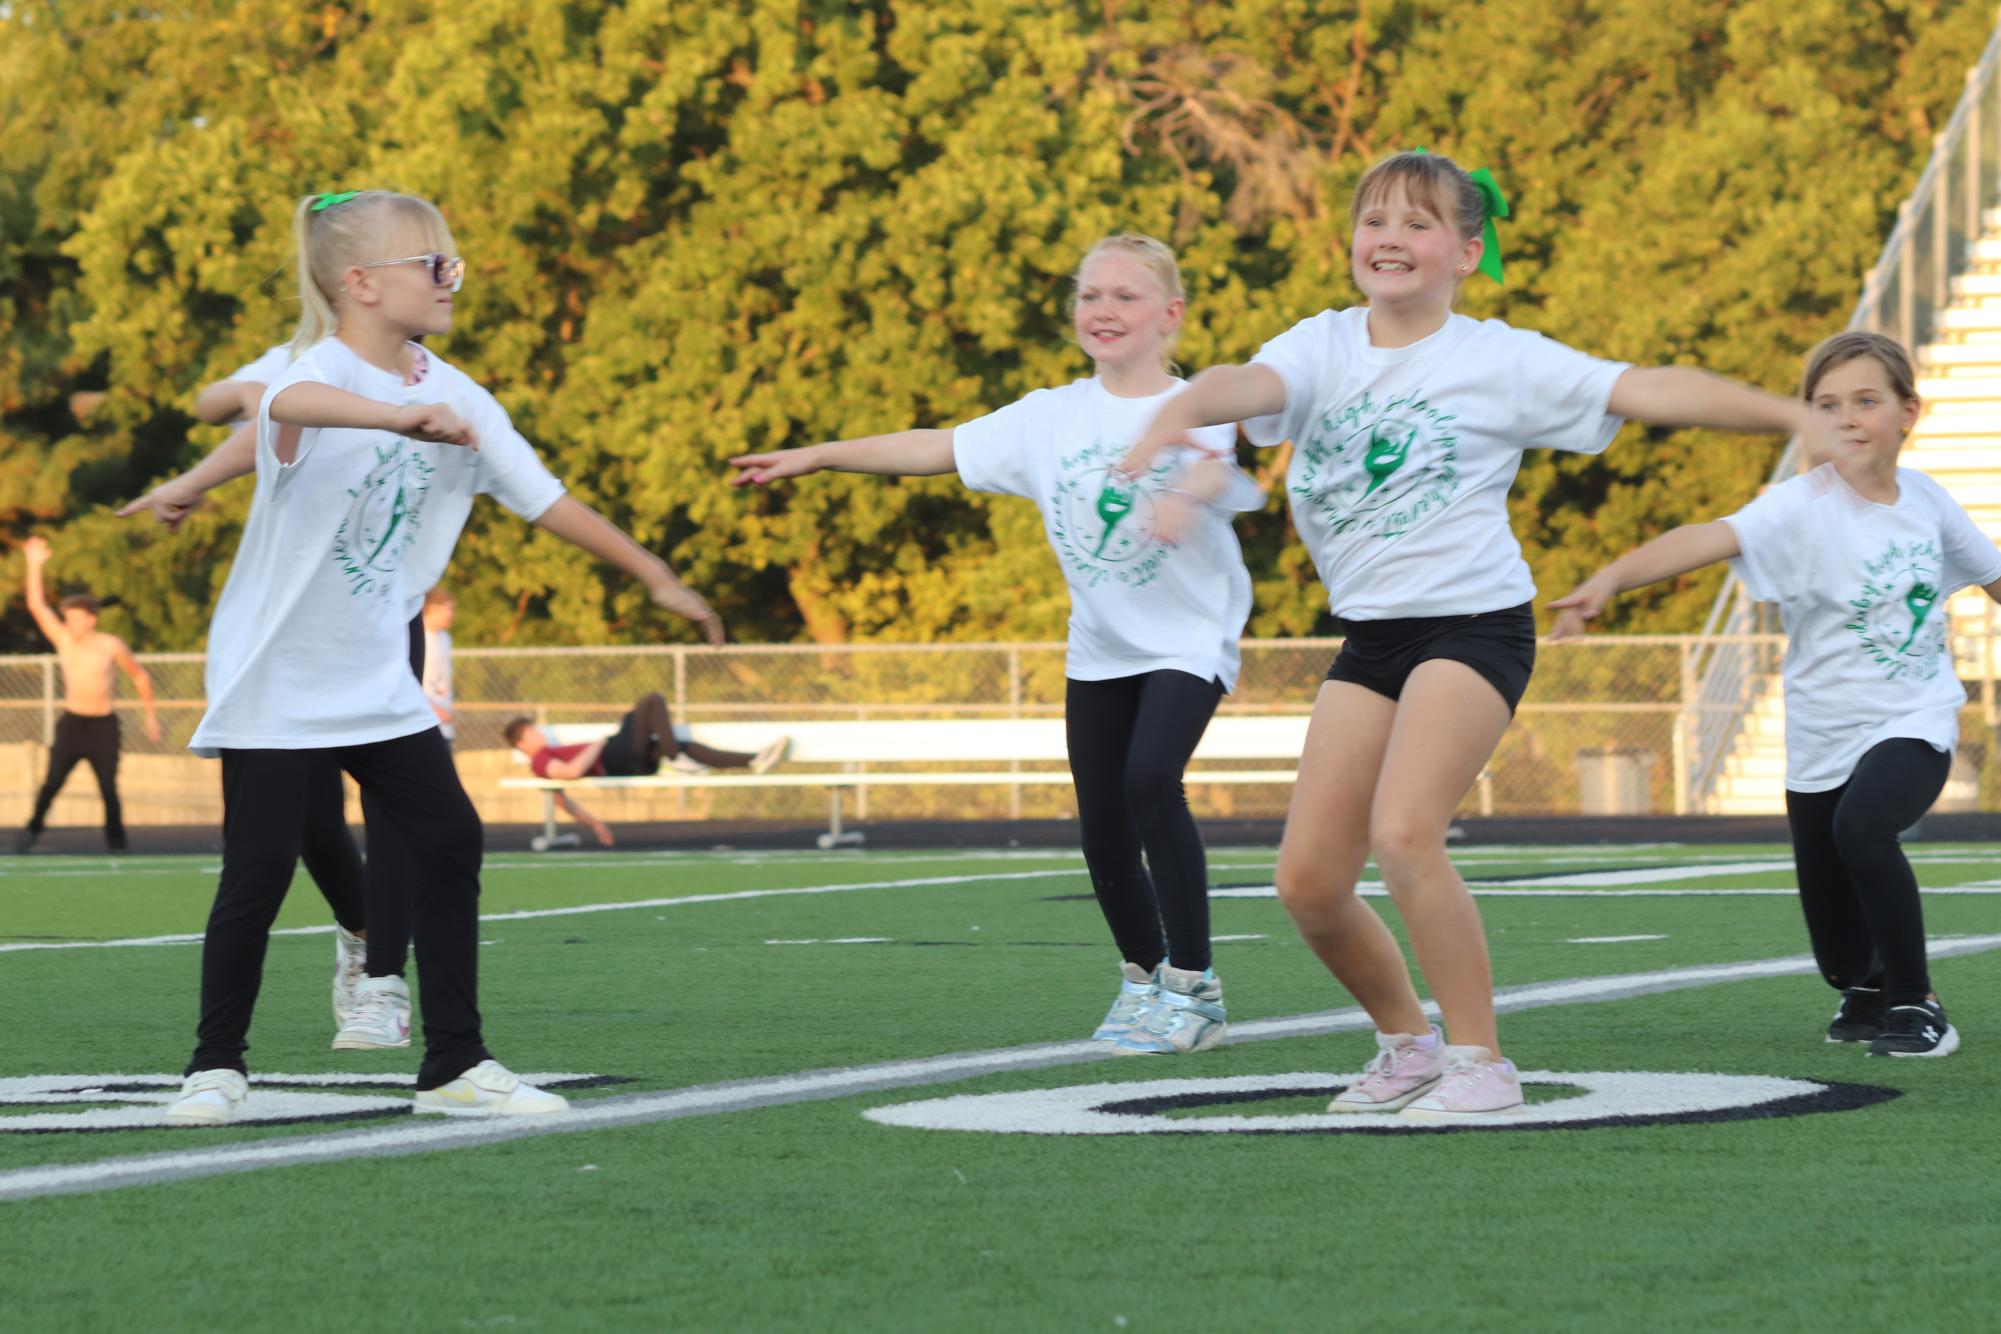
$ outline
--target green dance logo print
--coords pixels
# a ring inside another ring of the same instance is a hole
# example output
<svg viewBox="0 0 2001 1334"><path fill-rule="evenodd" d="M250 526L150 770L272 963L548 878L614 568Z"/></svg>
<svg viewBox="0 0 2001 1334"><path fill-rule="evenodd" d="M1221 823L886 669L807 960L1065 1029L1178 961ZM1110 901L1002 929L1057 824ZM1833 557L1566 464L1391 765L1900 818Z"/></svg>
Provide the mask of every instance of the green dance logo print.
<svg viewBox="0 0 2001 1334"><path fill-rule="evenodd" d="M1885 680L1911 679L1922 681L1934 679L1947 664L1947 637L1941 573L1943 562L1936 544L1929 540L1904 542L1892 540L1880 555L1865 563L1866 578L1859 592L1849 600L1850 616L1845 626L1858 637L1862 649L1883 672Z"/></svg>
<svg viewBox="0 0 2001 1334"><path fill-rule="evenodd" d="M1090 588L1109 581L1136 588L1156 580L1173 550L1153 535L1158 490L1175 467L1168 465L1157 466L1135 484L1112 467L1126 451L1126 445L1095 440L1090 446L1058 460L1058 479L1047 508L1052 538L1066 571Z"/></svg>
<svg viewBox="0 0 2001 1334"><path fill-rule="evenodd" d="M375 449L375 460L358 487L348 492L352 503L335 536L333 557L347 579L351 595L388 596L395 586L395 576L421 525L422 510L436 466L410 441L398 437L388 446Z"/></svg>
<svg viewBox="0 0 2001 1334"><path fill-rule="evenodd" d="M1421 390L1412 389L1379 401L1371 392L1322 419L1303 444L1292 490L1296 503L1310 508L1335 536L1357 533L1393 540L1444 510L1460 487L1457 438L1450 425L1457 418L1427 401Z"/></svg>

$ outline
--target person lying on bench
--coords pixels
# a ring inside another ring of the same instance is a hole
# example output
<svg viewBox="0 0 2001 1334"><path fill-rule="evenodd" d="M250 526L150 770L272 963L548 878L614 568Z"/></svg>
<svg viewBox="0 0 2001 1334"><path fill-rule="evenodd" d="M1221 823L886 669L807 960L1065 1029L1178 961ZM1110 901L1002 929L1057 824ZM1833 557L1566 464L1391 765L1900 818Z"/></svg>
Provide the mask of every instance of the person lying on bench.
<svg viewBox="0 0 2001 1334"><path fill-rule="evenodd" d="M782 737L753 753L724 751L676 738L665 698L656 691L641 698L621 720L616 731L606 738L569 745L552 745L533 719L523 715L510 721L505 728L506 741L525 756L537 777L560 780L599 776L615 777L652 776L659 771L664 760L675 772L697 774L725 768L748 768L762 774L781 762L789 747L789 738Z"/></svg>

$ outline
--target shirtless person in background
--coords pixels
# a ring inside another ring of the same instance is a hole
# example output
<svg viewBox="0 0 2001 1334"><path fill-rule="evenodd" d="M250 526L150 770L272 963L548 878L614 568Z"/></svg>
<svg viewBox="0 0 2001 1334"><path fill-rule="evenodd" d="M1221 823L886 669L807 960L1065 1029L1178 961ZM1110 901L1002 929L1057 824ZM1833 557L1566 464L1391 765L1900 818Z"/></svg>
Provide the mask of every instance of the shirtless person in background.
<svg viewBox="0 0 2001 1334"><path fill-rule="evenodd" d="M106 844L114 852L125 850L126 837L116 783L119 742L118 720L114 711L115 665L130 677L144 709L147 739L157 742L161 735L150 676L121 639L97 630L97 600L83 594L62 599L60 618L50 609L43 590L43 570L50 556L49 544L41 537L30 537L23 546L27 563L26 596L31 614L58 654L64 681L64 713L57 719L47 775L27 825L17 838L15 852L26 853L42 832L49 807L78 761L88 761L95 773L103 800Z"/></svg>

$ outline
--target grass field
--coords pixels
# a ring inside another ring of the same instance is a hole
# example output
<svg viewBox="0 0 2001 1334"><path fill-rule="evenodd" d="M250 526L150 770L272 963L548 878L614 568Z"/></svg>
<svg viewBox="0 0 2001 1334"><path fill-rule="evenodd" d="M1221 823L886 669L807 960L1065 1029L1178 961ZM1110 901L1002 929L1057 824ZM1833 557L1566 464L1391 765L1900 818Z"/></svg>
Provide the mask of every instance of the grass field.
<svg viewBox="0 0 2001 1334"><path fill-rule="evenodd" d="M2001 851L1914 844L1938 958L1933 976L1966 1045L1947 1061L1888 1061L1821 1041L1833 994L1798 962L1806 948L1783 847L1465 848L1458 860L1483 891L1510 1056L1553 1079L1533 1086L1539 1109L1596 1096L1590 1074L1712 1074L1852 1087L1812 1114L1543 1126L1493 1133L1228 1133L1326 1127L1325 1092L1371 1055L1370 1035L1269 895L1269 849L1212 852L1217 951L1236 1041L1193 1059L1115 1059L1081 1042L1111 999L1116 961L1074 853L493 855L485 881L482 976L489 1045L513 1069L586 1075L568 1131L413 1120L394 1090L416 1070L416 1052L332 1053L325 909L302 876L273 943L250 1056L253 1073L373 1079L311 1090L348 1119L177 1131L146 1127L0 1134L0 1310L9 1329L793 1329L1021 1329L1978 1330L1995 1327L2001 1200L1993 1043L2001 1013ZM48 859L0 864L0 949L10 1036L0 1057L0 1128L167 1097L138 1077L176 1074L192 1042L199 930L216 870L207 858ZM1023 1132L1077 1099L1063 1090L1111 1082L1162 1105L1113 1126L1172 1133L1004 1133L882 1123L954 1095L1028 1093ZM1230 1079L1193 1099L1139 1085Z"/></svg>

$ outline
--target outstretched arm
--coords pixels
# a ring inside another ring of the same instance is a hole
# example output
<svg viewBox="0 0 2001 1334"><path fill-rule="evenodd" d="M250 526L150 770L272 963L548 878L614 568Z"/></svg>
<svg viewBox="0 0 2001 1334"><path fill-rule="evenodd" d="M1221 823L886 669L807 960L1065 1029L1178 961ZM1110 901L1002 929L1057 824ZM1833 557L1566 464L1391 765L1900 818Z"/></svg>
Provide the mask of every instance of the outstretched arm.
<svg viewBox="0 0 2001 1334"><path fill-rule="evenodd" d="M69 647L70 637L64 624L51 610L46 600L43 584L43 571L50 554L50 547L45 538L33 535L25 541L23 549L27 568L26 581L26 601L31 615L42 632L59 651Z"/></svg>
<svg viewBox="0 0 2001 1334"><path fill-rule="evenodd" d="M1215 366L1197 375L1185 391L1174 396L1161 408L1145 432L1116 467L1128 477L1139 478L1162 451L1179 444L1200 448L1191 433L1201 427L1239 422L1283 412L1288 401L1284 381L1268 366L1253 364Z"/></svg>
<svg viewBox="0 0 2001 1334"><path fill-rule="evenodd" d="M1808 420L1807 405L1801 400L1779 396L1690 366L1630 367L1615 381L1608 405L1608 412L1637 421L1674 427L1704 427L1721 430L1796 433L1805 430Z"/></svg>
<svg viewBox="0 0 2001 1334"><path fill-rule="evenodd" d="M556 805L578 822L587 826L601 846L611 846L616 842L607 824L576 800L559 790L553 794Z"/></svg>
<svg viewBox="0 0 2001 1334"><path fill-rule="evenodd" d="M146 733L149 740L156 742L160 740L161 730L155 706L154 690L150 675L123 641L114 639L112 645L114 659L131 680L140 699L144 713Z"/></svg>
<svg viewBox="0 0 2001 1334"><path fill-rule="evenodd" d="M1734 530L1724 521L1680 527L1615 560L1565 596L1548 604L1561 612L1550 633L1551 640L1567 639L1583 634L1585 622L1597 616L1612 598L1623 592L1665 580L1741 554L1741 547Z"/></svg>
<svg viewBox="0 0 2001 1334"><path fill-rule="evenodd" d="M188 472L160 484L146 494L117 510L118 517L128 517L150 510L160 522L172 530L202 504L205 493L226 482L255 471L256 428L246 424L233 432L227 440Z"/></svg>
<svg viewBox="0 0 2001 1334"><path fill-rule="evenodd" d="M1202 507L1214 505L1230 483L1232 470L1231 463L1222 457L1210 456L1197 459L1173 477L1156 501L1153 534L1157 540L1171 545L1180 542L1192 529L1198 513Z"/></svg>
<svg viewBox="0 0 2001 1334"><path fill-rule="evenodd" d="M195 403L195 415L207 424L218 425L239 419L255 419L266 385L254 381L229 379L213 383L200 390Z"/></svg>
<svg viewBox="0 0 2001 1334"><path fill-rule="evenodd" d="M918 429L813 445L795 449L731 457L728 465L739 470L731 482L735 486L756 485L824 470L899 476L941 475L956 472L952 429Z"/></svg>
<svg viewBox="0 0 2001 1334"><path fill-rule="evenodd" d="M420 440L479 448L473 430L443 403L406 406L385 403L324 384L302 381L283 387L272 400L269 411L272 422L302 427L382 430ZM297 438L281 432L276 451L279 463L290 464L296 456Z"/></svg>
<svg viewBox="0 0 2001 1334"><path fill-rule="evenodd" d="M701 596L685 585L664 561L587 506L566 494L535 520L536 525L626 572L645 586L655 605L693 621L713 646L726 642L720 617Z"/></svg>

